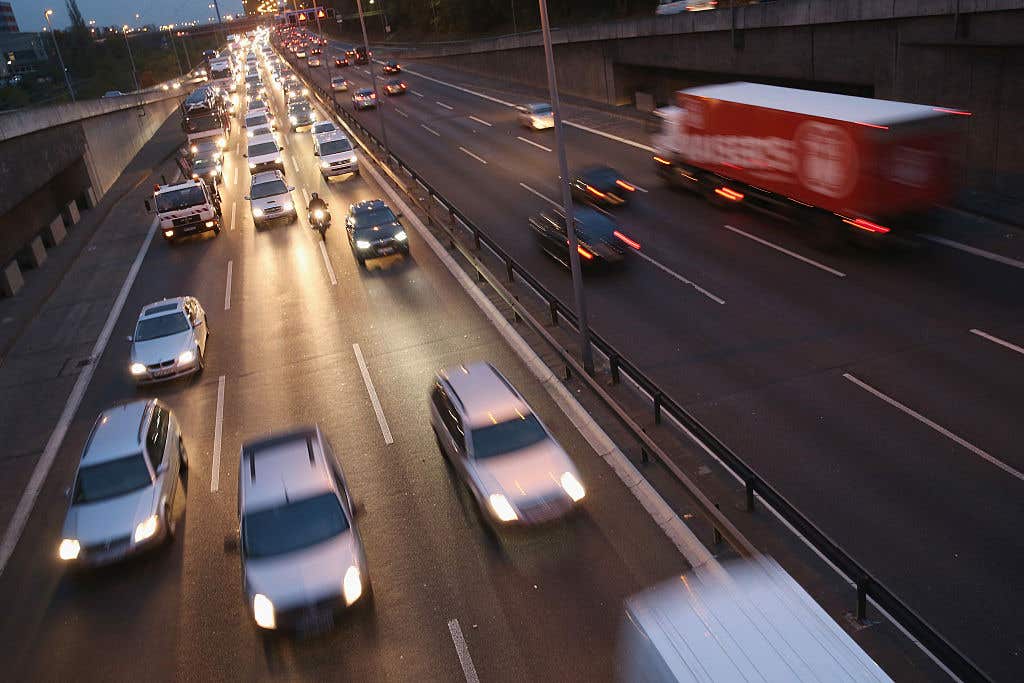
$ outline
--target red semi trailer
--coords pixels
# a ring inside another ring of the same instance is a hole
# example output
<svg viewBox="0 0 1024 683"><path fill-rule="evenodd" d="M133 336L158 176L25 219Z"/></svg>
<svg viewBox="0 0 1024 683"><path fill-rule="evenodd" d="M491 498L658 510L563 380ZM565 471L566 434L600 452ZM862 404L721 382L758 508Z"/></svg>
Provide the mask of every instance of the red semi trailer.
<svg viewBox="0 0 1024 683"><path fill-rule="evenodd" d="M870 241L889 239L920 224L914 219L935 205L949 200L954 188L953 148L956 140L956 118L970 113L952 109L740 82L699 87L676 92L676 106L659 110L663 128L654 138L655 162L662 177L698 192L719 205L748 204L777 213L820 230L844 229Z"/></svg>

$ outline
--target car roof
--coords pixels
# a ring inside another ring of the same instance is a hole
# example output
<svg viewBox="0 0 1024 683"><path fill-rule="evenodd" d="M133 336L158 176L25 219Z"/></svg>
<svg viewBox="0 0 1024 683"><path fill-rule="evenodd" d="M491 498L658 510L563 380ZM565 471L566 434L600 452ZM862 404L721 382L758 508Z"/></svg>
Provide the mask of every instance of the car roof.
<svg viewBox="0 0 1024 683"><path fill-rule="evenodd" d="M383 208L387 208L387 206L382 199L373 199L369 200L366 200L350 205L350 213L358 213Z"/></svg>
<svg viewBox="0 0 1024 683"><path fill-rule="evenodd" d="M183 310L183 305L186 297L174 297L176 298L165 299L145 305L141 310L139 317L140 320L145 318L158 317L173 312Z"/></svg>
<svg viewBox="0 0 1024 683"><path fill-rule="evenodd" d="M242 446L239 482L243 495L245 508L242 514L263 508L276 506L289 500L298 500L335 489L330 465L321 442L322 438L317 427L305 427L248 442Z"/></svg>
<svg viewBox="0 0 1024 683"><path fill-rule="evenodd" d="M373 92L373 88L361 88L357 90L358 95L359 94L369 94Z"/></svg>
<svg viewBox="0 0 1024 683"><path fill-rule="evenodd" d="M268 182L271 182L275 180L283 180L283 175L277 170L273 170L256 173L251 180L251 185L255 185Z"/></svg>
<svg viewBox="0 0 1024 683"><path fill-rule="evenodd" d="M255 135L249 139L248 146L272 142L276 145L277 141L272 132L259 135Z"/></svg>
<svg viewBox="0 0 1024 683"><path fill-rule="evenodd" d="M529 406L518 394L503 376L490 364L482 361L443 370L441 374L455 393L462 410L467 419L467 426L474 427L495 423L518 415L522 416L532 412Z"/></svg>
<svg viewBox="0 0 1024 683"><path fill-rule="evenodd" d="M114 406L103 411L98 417L85 447L81 461L82 466L107 462L142 450L142 427L150 405L156 403L155 399L142 399Z"/></svg>

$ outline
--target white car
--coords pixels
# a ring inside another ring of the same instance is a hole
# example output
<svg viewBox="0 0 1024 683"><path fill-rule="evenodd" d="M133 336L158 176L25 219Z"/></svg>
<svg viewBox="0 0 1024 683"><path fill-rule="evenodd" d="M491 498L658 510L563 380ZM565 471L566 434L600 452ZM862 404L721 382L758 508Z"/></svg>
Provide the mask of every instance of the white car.
<svg viewBox="0 0 1024 683"><path fill-rule="evenodd" d="M334 76L331 80L331 87L333 91L339 92L343 92L348 91L350 84L348 80L342 76Z"/></svg>
<svg viewBox="0 0 1024 683"><path fill-rule="evenodd" d="M267 115L269 111L267 103L261 99L254 99L249 101L245 118L261 114Z"/></svg>
<svg viewBox="0 0 1024 683"><path fill-rule="evenodd" d="M442 371L436 378L431 395L431 423L440 449L466 483L488 521L495 526L518 524L539 524L559 518L572 511L586 494L574 464L522 397L500 373L488 363L479 362Z"/></svg>
<svg viewBox="0 0 1024 683"><path fill-rule="evenodd" d="M280 137L279 135L272 126L259 126L248 129L250 140L254 142L267 138L271 139L280 144Z"/></svg>
<svg viewBox="0 0 1024 683"><path fill-rule="evenodd" d="M370 603L372 595L364 550L355 522L355 509L342 471L327 440L316 426L245 443L241 450L238 480L239 546L246 603L257 627L266 631L280 629L323 631L333 625L337 611Z"/></svg>
<svg viewBox="0 0 1024 683"><path fill-rule="evenodd" d="M209 329L206 312L194 297L186 296L173 299L167 299L147 305L142 309L133 334L127 340L131 342L129 370L131 376L140 384L169 380L201 372L205 366Z"/></svg>
<svg viewBox="0 0 1024 683"><path fill-rule="evenodd" d="M175 529L174 502L178 490L177 479L187 477L187 457L177 419L167 407L156 399L134 401L107 409L99 416L88 439L71 488L67 490L69 508L65 518L57 554L66 565L74 567L93 567L115 562L158 545L173 538Z"/></svg>
<svg viewBox="0 0 1024 683"><path fill-rule="evenodd" d="M319 158L320 172L325 179L335 176L350 173L359 174L359 166L357 156L351 142L343 132L337 131L324 133L316 137L314 144L314 155Z"/></svg>
<svg viewBox="0 0 1024 683"><path fill-rule="evenodd" d="M271 116L266 113L259 113L261 114L247 115L244 121L244 126L247 130L262 126L269 126L273 128L274 124Z"/></svg>
<svg viewBox="0 0 1024 683"><path fill-rule="evenodd" d="M250 139L245 156L248 161L248 166L251 174L257 174L264 171L276 169L284 173L284 165L282 152L283 146L278 144L273 138L264 138L259 141Z"/></svg>
<svg viewBox="0 0 1024 683"><path fill-rule="evenodd" d="M257 174L253 176L249 194L243 198L249 202L254 222L257 227L271 220L286 217L293 221L297 218L297 211L291 198L291 193L295 188L286 184L283 175L278 171L270 171Z"/></svg>
<svg viewBox="0 0 1024 683"><path fill-rule="evenodd" d="M327 120L315 122L310 129L310 133L314 141L314 142L326 135L332 134L336 132L341 132L341 130L333 121Z"/></svg>
<svg viewBox="0 0 1024 683"><path fill-rule="evenodd" d="M534 130L548 129L554 127L554 120L553 111L550 104L544 103L535 103L518 107L518 119L521 125Z"/></svg>

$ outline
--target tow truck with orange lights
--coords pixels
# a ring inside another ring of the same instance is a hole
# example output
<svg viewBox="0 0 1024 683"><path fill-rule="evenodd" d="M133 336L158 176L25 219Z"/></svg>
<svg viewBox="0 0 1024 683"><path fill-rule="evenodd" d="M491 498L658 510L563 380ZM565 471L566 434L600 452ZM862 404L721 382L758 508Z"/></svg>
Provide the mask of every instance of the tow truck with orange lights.
<svg viewBox="0 0 1024 683"><path fill-rule="evenodd" d="M697 87L676 93L676 105L657 110L661 131L652 136L655 166L663 179L696 192L722 208L746 205L786 218L821 237L851 237L859 243L914 242L913 230L925 227L925 212L952 199L955 172L951 154L958 134L957 120L971 113L952 109L741 82Z"/></svg>
<svg viewBox="0 0 1024 683"><path fill-rule="evenodd" d="M221 199L216 187L200 178L194 178L175 184L155 185L152 200L145 201L147 211L157 213L160 232L169 243L181 238L209 231L219 234L222 220Z"/></svg>

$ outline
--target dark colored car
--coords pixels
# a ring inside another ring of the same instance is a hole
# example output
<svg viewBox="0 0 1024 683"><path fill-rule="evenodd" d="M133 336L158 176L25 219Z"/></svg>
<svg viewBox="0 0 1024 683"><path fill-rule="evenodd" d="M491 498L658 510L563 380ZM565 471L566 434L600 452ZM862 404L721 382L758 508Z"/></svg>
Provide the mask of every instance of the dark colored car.
<svg viewBox="0 0 1024 683"><path fill-rule="evenodd" d="M219 160L219 154L217 158L212 155L205 155L194 158L192 166L192 178L197 180L201 179L205 181L208 185L215 186L219 183L219 178L221 171L221 164Z"/></svg>
<svg viewBox="0 0 1024 683"><path fill-rule="evenodd" d="M298 130L300 127L311 126L317 121L316 116L314 111L307 101L300 101L288 106L288 118L293 132Z"/></svg>
<svg viewBox="0 0 1024 683"><path fill-rule="evenodd" d="M355 91L352 96L352 101L354 109L359 110L374 108L377 106L376 94L372 88L362 88Z"/></svg>
<svg viewBox="0 0 1024 683"><path fill-rule="evenodd" d="M364 267L367 260L396 254L409 255L409 246L407 236L397 217L381 199L373 199L350 205L346 226L349 242L355 257L360 266Z"/></svg>
<svg viewBox="0 0 1024 683"><path fill-rule="evenodd" d="M625 205L636 191L636 187L624 179L618 171L606 166L594 166L579 171L573 177L571 185L572 191L575 198L598 206L613 207Z"/></svg>
<svg viewBox="0 0 1024 683"><path fill-rule="evenodd" d="M369 63L370 57L372 57L372 52L368 52L364 47L357 47L354 51L354 63L357 65L365 65Z"/></svg>
<svg viewBox="0 0 1024 683"><path fill-rule="evenodd" d="M588 207L576 207L574 211L576 233L581 266L585 268L609 267L622 264L628 250L640 250L640 244L624 233L616 223L604 214ZM530 228L539 247L564 265L569 268L569 254L564 215L561 211L545 211L529 219Z"/></svg>
<svg viewBox="0 0 1024 683"><path fill-rule="evenodd" d="M401 95L406 94L408 85L403 81L399 79L394 79L388 81L384 86L384 91L388 96Z"/></svg>
<svg viewBox="0 0 1024 683"><path fill-rule="evenodd" d="M335 58L334 61L334 66L339 68L344 67L348 67L351 63L347 55L343 55Z"/></svg>
<svg viewBox="0 0 1024 683"><path fill-rule="evenodd" d="M389 60L384 63L383 68L383 73L388 74L396 74L401 72L401 67L398 63L393 60Z"/></svg>

